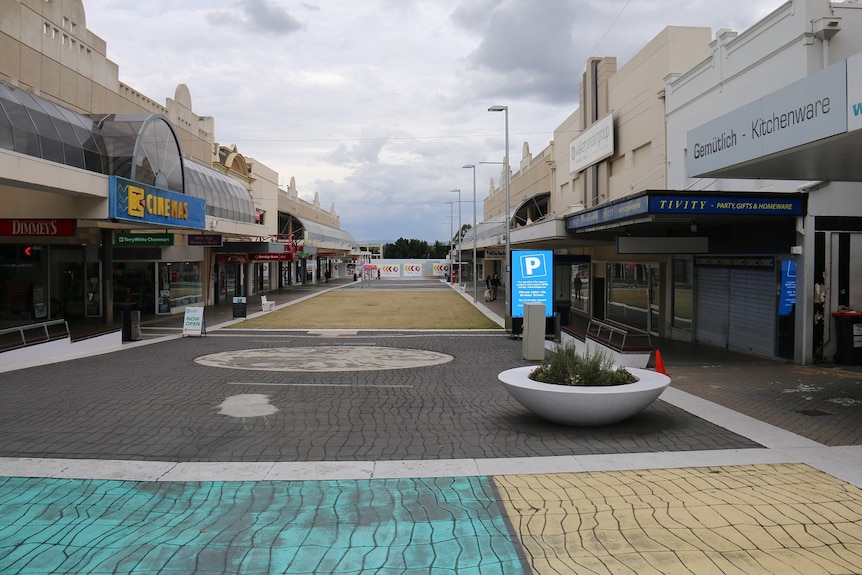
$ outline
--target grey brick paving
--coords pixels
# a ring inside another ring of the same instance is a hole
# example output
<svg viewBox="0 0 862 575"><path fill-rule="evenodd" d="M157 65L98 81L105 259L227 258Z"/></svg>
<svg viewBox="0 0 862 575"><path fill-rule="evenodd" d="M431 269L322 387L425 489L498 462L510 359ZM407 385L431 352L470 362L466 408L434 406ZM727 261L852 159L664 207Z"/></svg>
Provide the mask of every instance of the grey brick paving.
<svg viewBox="0 0 862 575"><path fill-rule="evenodd" d="M805 366L738 353L709 346L659 340L657 344L663 351L664 362L672 377L672 387L684 391L827 446L845 446L862 445L862 365L818 364Z"/></svg>
<svg viewBox="0 0 862 575"><path fill-rule="evenodd" d="M250 338L231 330L202 337L170 340L108 354L6 373L0 386L0 456L230 462L355 461L492 458L756 448L755 443L658 400L640 415L617 425L593 429L574 429L541 421L512 400L495 378L504 369L528 363L521 359L521 342L502 334L375 333L330 338L303 334L255 333ZM194 364L195 357L227 350L345 344L425 349L453 355L453 362L417 369L355 372L281 372L222 369ZM225 397L247 393L266 394L279 411L266 417L234 418L217 413Z"/></svg>

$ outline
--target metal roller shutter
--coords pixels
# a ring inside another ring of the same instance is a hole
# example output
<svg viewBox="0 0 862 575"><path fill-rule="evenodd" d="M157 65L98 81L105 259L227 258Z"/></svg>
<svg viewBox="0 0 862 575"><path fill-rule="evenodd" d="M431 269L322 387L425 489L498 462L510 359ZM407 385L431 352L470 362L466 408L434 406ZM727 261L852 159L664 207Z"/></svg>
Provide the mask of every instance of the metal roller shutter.
<svg viewBox="0 0 862 575"><path fill-rule="evenodd" d="M776 320L776 295L775 274L773 270L734 268L702 267L696 269L695 322L695 341L728 349L744 351L769 357L775 356Z"/></svg>
<svg viewBox="0 0 862 575"><path fill-rule="evenodd" d="M730 314L728 342L728 348L771 357L775 355L776 287L774 270L730 269Z"/></svg>
<svg viewBox="0 0 862 575"><path fill-rule="evenodd" d="M695 341L726 348L728 343L728 320L730 291L729 286L729 268L715 268L701 267L696 269L695 326Z"/></svg>

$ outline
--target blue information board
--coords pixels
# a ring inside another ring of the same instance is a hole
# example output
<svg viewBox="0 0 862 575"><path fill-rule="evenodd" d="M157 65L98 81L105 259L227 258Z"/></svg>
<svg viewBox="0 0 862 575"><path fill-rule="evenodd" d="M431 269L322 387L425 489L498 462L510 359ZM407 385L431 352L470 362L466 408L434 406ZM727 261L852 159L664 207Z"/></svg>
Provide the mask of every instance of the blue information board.
<svg viewBox="0 0 862 575"><path fill-rule="evenodd" d="M781 260L781 277L779 295L779 316L786 316L790 314L796 301L796 260Z"/></svg>
<svg viewBox="0 0 862 575"><path fill-rule="evenodd" d="M541 303L545 305L545 317L553 317L553 252L549 250L513 250L512 255L512 281L513 285L512 302L512 318L524 318L524 305L528 303Z"/></svg>

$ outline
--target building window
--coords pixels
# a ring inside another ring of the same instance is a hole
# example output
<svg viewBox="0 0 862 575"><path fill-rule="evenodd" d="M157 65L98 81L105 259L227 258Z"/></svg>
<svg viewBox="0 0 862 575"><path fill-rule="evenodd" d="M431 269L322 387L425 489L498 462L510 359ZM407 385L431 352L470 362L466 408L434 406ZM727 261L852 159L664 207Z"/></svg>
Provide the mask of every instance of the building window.
<svg viewBox="0 0 862 575"><path fill-rule="evenodd" d="M632 262L610 263L607 281L607 302L606 317L610 320L643 331L648 331L649 325L648 321L650 281L648 265Z"/></svg>
<svg viewBox="0 0 862 575"><path fill-rule="evenodd" d="M579 263L571 266L571 286L570 307L584 312L589 313L590 289L590 277L591 263Z"/></svg>
<svg viewBox="0 0 862 575"><path fill-rule="evenodd" d="M692 328L693 308L692 302L693 296L693 261L690 259L674 259L673 260L673 279L672 306L672 327L690 332Z"/></svg>
<svg viewBox="0 0 862 575"><path fill-rule="evenodd" d="M159 264L159 313L169 313L171 309L203 302L203 282L200 262L164 262Z"/></svg>

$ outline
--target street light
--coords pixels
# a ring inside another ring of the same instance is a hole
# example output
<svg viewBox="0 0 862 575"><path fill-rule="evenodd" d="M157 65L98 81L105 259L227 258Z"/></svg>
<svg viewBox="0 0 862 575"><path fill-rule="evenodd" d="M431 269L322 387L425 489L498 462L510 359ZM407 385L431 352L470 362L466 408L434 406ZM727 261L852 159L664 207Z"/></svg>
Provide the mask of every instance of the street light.
<svg viewBox="0 0 862 575"><path fill-rule="evenodd" d="M506 232L505 254L506 260L506 286L505 290L506 322L511 324L512 319L511 314L511 292L512 290L510 269L511 253L510 234L511 230L510 209L510 171L509 148L509 135L508 106L496 105L487 108L491 112L504 112L505 118L505 157L504 161L505 179L505 198L506 220L505 232Z"/></svg>
<svg viewBox="0 0 862 575"><path fill-rule="evenodd" d="M450 264L452 259L452 253L454 250L453 246L454 236L452 229L453 223L453 208L454 202L447 202L450 206L450 217L449 221L450 225L450 253L449 251ZM453 270L450 265L450 279L449 277L450 284L453 283L454 277Z"/></svg>
<svg viewBox="0 0 862 575"><path fill-rule="evenodd" d="M477 287L478 283L477 268L477 218L476 191L476 168L475 164L468 164L461 167L468 169L472 169L473 175L473 243L472 266L472 273L474 286L473 290L474 298L474 303L477 303Z"/></svg>
<svg viewBox="0 0 862 575"><path fill-rule="evenodd" d="M460 286L461 276L461 265L462 261L461 252L462 239L461 204L461 189L454 189L449 192L454 193L458 192L458 212L459 220L458 231L459 235L458 240L458 257L457 261L458 267L458 280Z"/></svg>

